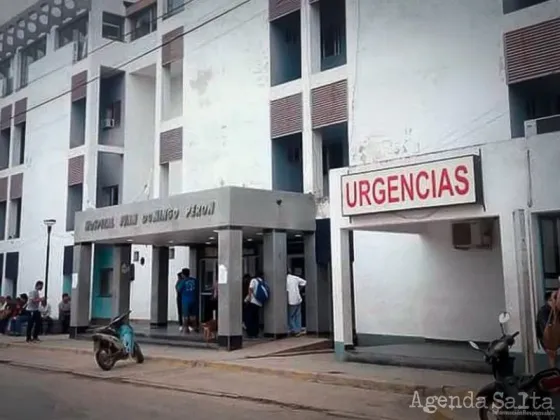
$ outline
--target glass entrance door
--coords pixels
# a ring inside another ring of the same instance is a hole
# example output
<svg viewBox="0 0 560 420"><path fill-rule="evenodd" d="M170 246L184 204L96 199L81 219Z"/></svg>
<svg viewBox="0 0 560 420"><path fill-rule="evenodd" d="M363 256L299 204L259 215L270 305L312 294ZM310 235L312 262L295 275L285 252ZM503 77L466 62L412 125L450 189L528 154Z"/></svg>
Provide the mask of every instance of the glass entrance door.
<svg viewBox="0 0 560 420"><path fill-rule="evenodd" d="M214 283L217 282L218 264L217 258L204 258L200 260L199 269L200 276L199 277L199 322L201 323L206 322L213 318L213 303L212 305L213 287Z"/></svg>

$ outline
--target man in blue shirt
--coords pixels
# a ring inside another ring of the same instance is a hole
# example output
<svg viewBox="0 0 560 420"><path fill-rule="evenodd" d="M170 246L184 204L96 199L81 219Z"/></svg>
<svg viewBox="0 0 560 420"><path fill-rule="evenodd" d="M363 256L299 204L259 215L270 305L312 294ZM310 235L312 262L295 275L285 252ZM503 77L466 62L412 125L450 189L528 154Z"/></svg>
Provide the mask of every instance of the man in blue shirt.
<svg viewBox="0 0 560 420"><path fill-rule="evenodd" d="M190 276L190 270L187 268L182 269L183 279L181 290L181 301L183 321L183 326L186 327L186 331L190 333L195 329L196 321L197 284L197 280Z"/></svg>

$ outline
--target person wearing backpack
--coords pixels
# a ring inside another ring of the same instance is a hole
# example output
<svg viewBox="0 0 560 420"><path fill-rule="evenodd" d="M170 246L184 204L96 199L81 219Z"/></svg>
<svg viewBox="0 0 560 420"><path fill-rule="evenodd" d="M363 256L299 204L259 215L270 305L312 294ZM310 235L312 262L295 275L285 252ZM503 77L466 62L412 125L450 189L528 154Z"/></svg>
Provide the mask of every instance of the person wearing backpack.
<svg viewBox="0 0 560 420"><path fill-rule="evenodd" d="M251 279L249 286L248 294L245 299L247 303L246 314L246 329L248 338L257 338L259 334L259 320L260 310L269 298L269 290L268 286L263 279L263 274L261 271L257 276Z"/></svg>

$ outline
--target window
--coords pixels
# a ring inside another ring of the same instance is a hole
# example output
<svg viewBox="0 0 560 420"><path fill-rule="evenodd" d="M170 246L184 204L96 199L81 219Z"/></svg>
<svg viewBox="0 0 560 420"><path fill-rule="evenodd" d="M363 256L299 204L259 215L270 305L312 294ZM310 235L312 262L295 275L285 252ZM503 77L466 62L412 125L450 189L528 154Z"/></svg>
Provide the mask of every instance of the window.
<svg viewBox="0 0 560 420"><path fill-rule="evenodd" d="M560 245L559 241L560 225L560 217L540 217L539 219L543 265L544 278L552 278L556 279L560 274Z"/></svg>
<svg viewBox="0 0 560 420"><path fill-rule="evenodd" d="M15 239L20 237L21 229L21 220L22 206L21 199L15 199L10 201L10 210L9 208L10 213L9 217L10 221L9 231L8 235L8 239Z"/></svg>
<svg viewBox="0 0 560 420"><path fill-rule="evenodd" d="M70 43L74 43L74 62L84 59L87 55L87 47L88 25L88 17L85 16L71 22L58 30L58 40L57 47L61 48Z"/></svg>
<svg viewBox="0 0 560 420"><path fill-rule="evenodd" d="M131 17L131 22L132 32L131 36L133 41L142 37L156 30L157 28L157 7L155 4L154 6L144 9L140 11Z"/></svg>
<svg viewBox="0 0 560 420"><path fill-rule="evenodd" d="M288 158L288 162L293 163L300 163L301 161L301 148L298 146L292 146L287 148Z"/></svg>
<svg viewBox="0 0 560 420"><path fill-rule="evenodd" d="M344 0L332 0L327 2L320 2L321 40L321 71L325 70L346 64L346 29L345 4Z"/></svg>
<svg viewBox="0 0 560 420"><path fill-rule="evenodd" d="M27 47L21 51L20 56L20 72L19 87L21 88L27 86L28 82L29 74L29 66L33 63L44 57L46 54L46 37L43 37Z"/></svg>
<svg viewBox="0 0 560 420"><path fill-rule="evenodd" d="M0 97L9 96L13 91L12 65L12 59L6 59L0 62Z"/></svg>
<svg viewBox="0 0 560 420"><path fill-rule="evenodd" d="M105 12L103 12L102 23L102 37L108 39L119 41L124 41L124 17Z"/></svg>
<svg viewBox="0 0 560 420"><path fill-rule="evenodd" d="M548 0L503 0L503 13L506 14L510 13L542 3Z"/></svg>
<svg viewBox="0 0 560 420"><path fill-rule="evenodd" d="M105 120L103 128L111 128L120 126L122 113L121 110L121 106L122 104L120 100L114 102L106 108L105 115Z"/></svg>
<svg viewBox="0 0 560 420"><path fill-rule="evenodd" d="M100 272L99 290L98 297L112 297L112 286L113 268L103 268Z"/></svg>
<svg viewBox="0 0 560 420"><path fill-rule="evenodd" d="M113 206L118 205L119 201L119 186L117 185L112 185L114 186L103 187L102 190L104 208L106 206Z"/></svg>
<svg viewBox="0 0 560 420"><path fill-rule="evenodd" d="M184 0L167 0L166 7L166 13L163 19L173 16L173 15L181 12L184 11L184 7L185 3Z"/></svg>
<svg viewBox="0 0 560 420"><path fill-rule="evenodd" d="M25 158L26 132L26 123L24 122L15 126L15 132L13 148L12 155L12 165L20 165L24 164Z"/></svg>

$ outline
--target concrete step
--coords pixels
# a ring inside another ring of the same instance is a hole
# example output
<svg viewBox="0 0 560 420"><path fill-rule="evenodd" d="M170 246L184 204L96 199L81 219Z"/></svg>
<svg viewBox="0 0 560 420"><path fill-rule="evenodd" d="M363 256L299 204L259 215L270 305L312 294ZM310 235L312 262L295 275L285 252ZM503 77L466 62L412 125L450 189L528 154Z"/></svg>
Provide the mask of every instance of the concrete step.
<svg viewBox="0 0 560 420"><path fill-rule="evenodd" d="M351 362L413 368L461 372L466 373L487 374L491 374L491 368L482 360L478 361L472 360L463 360L433 357L428 358L421 356L394 354L387 354L365 353L349 351L346 353L347 361Z"/></svg>
<svg viewBox="0 0 560 420"><path fill-rule="evenodd" d="M185 348L207 349L214 350L218 350L218 345L215 343L207 343L202 340L197 340L194 336L192 340L185 339L181 340L171 340L166 337L165 339L159 338L149 337L145 335L136 334L136 340L141 344L157 345L166 346ZM92 333L85 332L87 333L81 334L76 338L80 340L91 341L92 339Z"/></svg>

